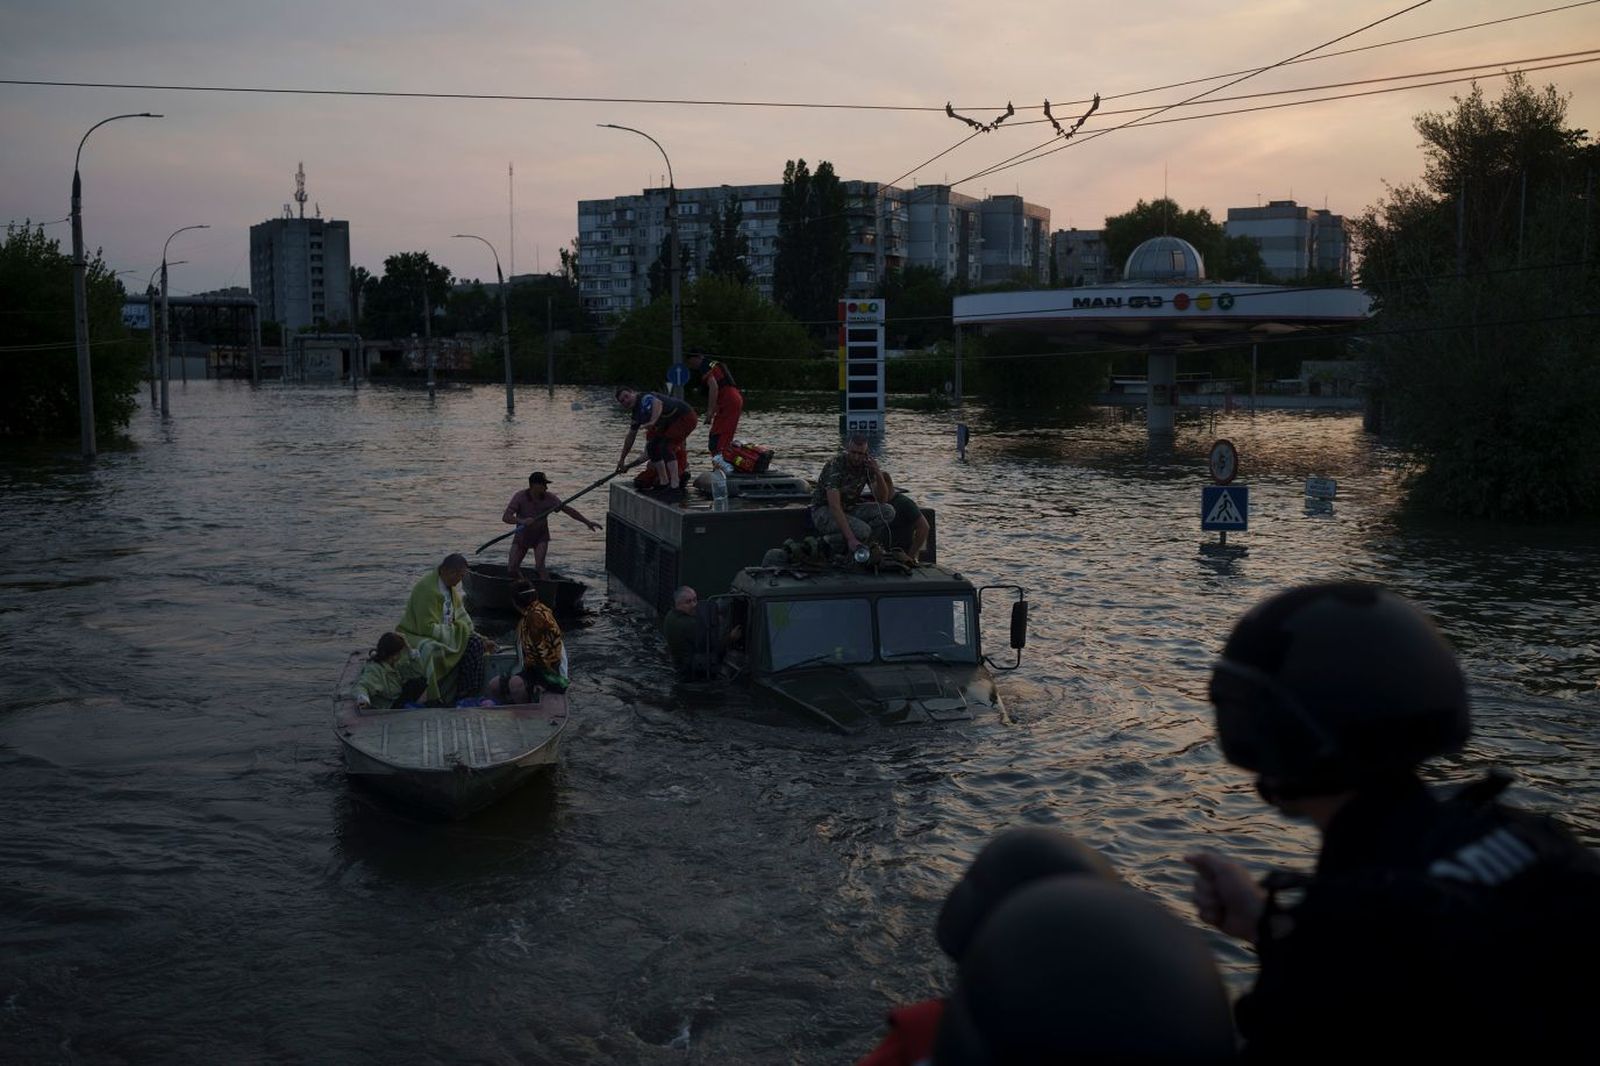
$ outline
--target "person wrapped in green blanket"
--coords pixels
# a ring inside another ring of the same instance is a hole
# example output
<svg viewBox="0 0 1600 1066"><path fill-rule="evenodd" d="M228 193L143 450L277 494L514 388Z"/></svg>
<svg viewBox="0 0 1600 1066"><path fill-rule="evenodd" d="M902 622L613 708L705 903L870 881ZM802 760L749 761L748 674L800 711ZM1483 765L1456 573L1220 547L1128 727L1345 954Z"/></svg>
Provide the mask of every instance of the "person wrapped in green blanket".
<svg viewBox="0 0 1600 1066"><path fill-rule="evenodd" d="M422 576L412 588L398 632L411 644L423 664L427 699L433 705L477 706L483 696L486 655L497 649L495 643L477 635L463 600L461 584L468 571L468 562L459 552L446 557L435 569Z"/></svg>
<svg viewBox="0 0 1600 1066"><path fill-rule="evenodd" d="M426 688L423 664L401 634L392 631L382 634L353 686L353 696L359 708L385 710L415 704Z"/></svg>

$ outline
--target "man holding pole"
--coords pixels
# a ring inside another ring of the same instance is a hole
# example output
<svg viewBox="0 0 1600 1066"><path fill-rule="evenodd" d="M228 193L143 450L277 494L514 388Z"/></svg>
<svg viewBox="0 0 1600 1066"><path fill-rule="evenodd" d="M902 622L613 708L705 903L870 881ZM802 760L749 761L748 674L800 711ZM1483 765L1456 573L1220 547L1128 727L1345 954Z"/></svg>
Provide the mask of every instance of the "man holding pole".
<svg viewBox="0 0 1600 1066"><path fill-rule="evenodd" d="M535 552L535 571L540 580L548 577L545 562L549 541L548 516L558 510L586 525L592 531L600 530L600 525L590 520L549 491L546 475L539 470L530 474L528 488L517 492L511 499L503 515L503 522L517 526L508 561L508 571L513 580L521 577L520 564L530 547Z"/></svg>

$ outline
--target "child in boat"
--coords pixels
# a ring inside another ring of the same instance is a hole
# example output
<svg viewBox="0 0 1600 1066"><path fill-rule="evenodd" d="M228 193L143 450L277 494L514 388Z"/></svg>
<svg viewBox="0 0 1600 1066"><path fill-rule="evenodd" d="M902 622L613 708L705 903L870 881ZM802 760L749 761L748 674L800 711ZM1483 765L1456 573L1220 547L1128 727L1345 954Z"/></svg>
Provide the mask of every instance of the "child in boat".
<svg viewBox="0 0 1600 1066"><path fill-rule="evenodd" d="M524 582L513 590L513 600L522 613L517 628L518 661L510 673L491 679L489 691L491 697L515 704L529 701L531 693L539 689L563 693L569 685L567 657L560 628L550 607L541 601L536 587Z"/></svg>
<svg viewBox="0 0 1600 1066"><path fill-rule="evenodd" d="M358 706L362 708L392 709L398 706L416 706L426 687L423 665L400 633L390 631L381 636L355 682L353 694Z"/></svg>

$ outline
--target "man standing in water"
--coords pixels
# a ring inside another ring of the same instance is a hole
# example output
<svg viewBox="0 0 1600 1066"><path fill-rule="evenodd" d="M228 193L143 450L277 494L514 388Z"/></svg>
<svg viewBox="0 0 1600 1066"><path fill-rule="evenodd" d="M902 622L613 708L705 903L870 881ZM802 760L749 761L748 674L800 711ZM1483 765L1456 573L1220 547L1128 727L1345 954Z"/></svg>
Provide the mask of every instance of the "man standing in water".
<svg viewBox="0 0 1600 1066"><path fill-rule="evenodd" d="M520 565L527 551L532 548L535 555L535 571L540 580L548 577L545 562L549 541L548 515L558 510L584 524L593 532L601 527L548 491L546 475L539 470L530 474L528 488L517 492L511 499L503 515L503 522L517 526L517 533L513 539L508 561L508 573L513 580L522 578Z"/></svg>
<svg viewBox="0 0 1600 1066"><path fill-rule="evenodd" d="M1593 1052L1594 961L1600 951L1600 860L1552 820L1504 806L1495 799L1509 779L1494 774L1446 796L1424 785L1416 770L1426 758L1461 750L1470 732L1467 689L1455 655L1425 616L1402 598L1377 586L1349 582L1301 587L1265 600L1237 622L1209 683L1220 747L1228 762L1255 773L1259 796L1288 817L1311 821L1322 837L1314 874L1275 872L1259 883L1239 864L1207 851L1185 857L1196 870L1194 896L1201 919L1256 946L1260 960L1256 984L1235 1008L1247 1060L1355 1062L1374 1055L1398 1061L1570 1061Z"/></svg>
<svg viewBox="0 0 1600 1066"><path fill-rule="evenodd" d="M619 386L615 393L618 404L631 415L630 425L617 467L618 474L627 468L629 454L641 427L646 431L646 453L653 487L674 494L682 491L681 477L687 464L687 455L684 442L698 423L698 416L692 407L681 399Z"/></svg>

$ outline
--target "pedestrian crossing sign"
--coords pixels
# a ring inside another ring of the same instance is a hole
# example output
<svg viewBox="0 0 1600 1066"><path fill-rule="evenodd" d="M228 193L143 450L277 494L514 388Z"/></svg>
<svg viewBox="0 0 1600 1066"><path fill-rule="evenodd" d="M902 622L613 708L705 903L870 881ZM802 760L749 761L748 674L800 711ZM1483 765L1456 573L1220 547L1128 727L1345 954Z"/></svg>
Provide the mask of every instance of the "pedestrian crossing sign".
<svg viewBox="0 0 1600 1066"><path fill-rule="evenodd" d="M1239 484L1203 486L1201 506L1202 531L1245 531L1248 527L1248 486Z"/></svg>

